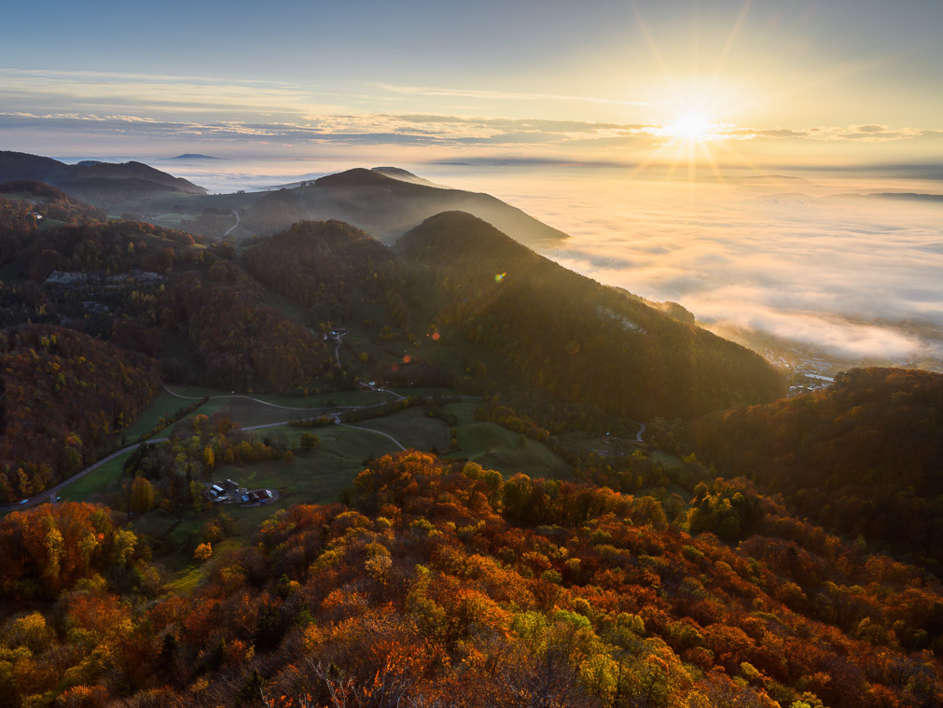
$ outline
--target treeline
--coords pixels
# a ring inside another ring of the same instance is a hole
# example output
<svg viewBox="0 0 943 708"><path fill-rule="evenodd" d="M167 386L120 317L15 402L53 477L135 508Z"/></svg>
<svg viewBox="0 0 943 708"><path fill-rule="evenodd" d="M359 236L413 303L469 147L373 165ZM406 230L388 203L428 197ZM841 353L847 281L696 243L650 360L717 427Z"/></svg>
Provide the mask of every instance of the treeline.
<svg viewBox="0 0 943 708"><path fill-rule="evenodd" d="M700 487L691 504L672 510L654 497L621 493L608 487L500 475L472 463L445 463L428 454L410 452L374 461L356 478L349 505L295 506L265 522L246 549L217 559L207 583L188 598L156 592L141 541L114 529L106 511L85 505L45 506L0 521L0 575L10 615L0 629L0 695L7 706L42 700L102 705L116 701L129 706L194 704L361 705L775 706L933 706L943 700L941 588L916 569L844 544L820 529L796 520L744 482L717 481ZM55 612L21 604L28 599L56 597ZM721 542L714 533L722 533L738 545Z"/></svg>
<svg viewBox="0 0 943 708"><path fill-rule="evenodd" d="M37 494L96 460L108 450L114 435L133 422L157 393L160 384L157 363L141 355L119 349L73 330L43 326L32 326L0 333L0 376L2 380L2 434L0 438L0 500L10 502Z"/></svg>
<svg viewBox="0 0 943 708"><path fill-rule="evenodd" d="M690 446L726 473L751 477L763 489L782 494L795 511L852 538L860 535L870 544L882 545L899 555L932 568L938 575L943 569L943 414L943 375L911 370L874 368L852 370L838 376L833 387L769 404L711 414L692 423Z"/></svg>
<svg viewBox="0 0 943 708"><path fill-rule="evenodd" d="M410 396L396 399L392 401L371 406L365 406L344 410L334 414L326 414L311 418L292 419L291 426L302 428L320 427L335 424L335 420L345 423L352 423L389 415L413 407L440 404L441 400L430 397Z"/></svg>
<svg viewBox="0 0 943 708"><path fill-rule="evenodd" d="M24 240L22 226L15 226L0 234L0 260L5 264L13 264L21 277L41 282L54 270L86 273L94 277L124 273L134 269L167 274L176 264L197 261L203 249L196 247L192 236L183 232L154 226L141 222L124 220L98 221L84 219L78 222L34 230L30 238Z"/></svg>

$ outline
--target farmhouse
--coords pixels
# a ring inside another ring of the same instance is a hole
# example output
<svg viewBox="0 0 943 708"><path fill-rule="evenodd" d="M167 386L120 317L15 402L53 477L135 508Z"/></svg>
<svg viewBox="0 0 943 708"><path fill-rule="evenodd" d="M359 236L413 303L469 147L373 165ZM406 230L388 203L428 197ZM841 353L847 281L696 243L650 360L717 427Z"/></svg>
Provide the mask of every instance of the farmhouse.
<svg viewBox="0 0 943 708"><path fill-rule="evenodd" d="M220 503L232 502L238 499L246 490L237 483L231 479L228 478L220 482L214 482L208 486L206 492L208 497L213 501Z"/></svg>
<svg viewBox="0 0 943 708"><path fill-rule="evenodd" d="M256 505L269 503L275 499L274 493L268 489L256 489L244 493L241 498L243 504L248 505Z"/></svg>

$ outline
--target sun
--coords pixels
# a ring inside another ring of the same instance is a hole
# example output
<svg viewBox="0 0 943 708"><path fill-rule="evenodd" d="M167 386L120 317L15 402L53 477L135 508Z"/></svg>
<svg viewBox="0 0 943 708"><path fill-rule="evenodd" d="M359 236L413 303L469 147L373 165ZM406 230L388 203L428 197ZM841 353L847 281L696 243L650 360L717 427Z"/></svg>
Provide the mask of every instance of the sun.
<svg viewBox="0 0 943 708"><path fill-rule="evenodd" d="M715 125L706 113L698 111L690 111L680 115L671 123L665 126L663 131L666 136L691 143L709 141L713 136Z"/></svg>

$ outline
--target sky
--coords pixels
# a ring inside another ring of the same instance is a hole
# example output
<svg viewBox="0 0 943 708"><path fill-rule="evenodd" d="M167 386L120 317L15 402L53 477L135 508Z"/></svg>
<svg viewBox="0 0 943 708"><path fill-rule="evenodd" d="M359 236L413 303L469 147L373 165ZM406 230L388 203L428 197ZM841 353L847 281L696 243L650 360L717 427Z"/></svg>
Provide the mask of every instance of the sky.
<svg viewBox="0 0 943 708"><path fill-rule="evenodd" d="M386 154L407 161L467 156L637 163L684 160L738 165L777 164L823 165L943 162L943 3L938 0L745 0L630 2L530 0L453 3L427 0L263 3L237 0L153 3L37 0L5 6L0 34L0 147L60 156L157 155L184 151L263 156L314 156Z"/></svg>
<svg viewBox="0 0 943 708"><path fill-rule="evenodd" d="M943 45L943 0L479 0L471 4L424 0L320 2L164 1L159 3L33 0L5 5L0 23L0 147L67 159L139 159L218 191L274 185L359 165L396 164L450 186L493 193L572 236L547 255L580 272L652 299L679 301L716 332L741 340L772 358L787 356L826 371L853 362L909 364L943 370ZM197 152L228 159L215 161L170 160L175 154ZM895 190L920 194L912 201L878 196Z"/></svg>

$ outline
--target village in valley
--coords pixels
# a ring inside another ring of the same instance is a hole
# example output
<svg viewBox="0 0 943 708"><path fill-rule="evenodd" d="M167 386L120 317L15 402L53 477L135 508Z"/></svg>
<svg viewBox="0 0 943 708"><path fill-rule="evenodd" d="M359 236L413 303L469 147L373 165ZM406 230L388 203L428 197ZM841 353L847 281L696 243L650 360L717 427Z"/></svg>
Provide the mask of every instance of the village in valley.
<svg viewBox="0 0 943 708"><path fill-rule="evenodd" d="M278 498L278 491L265 488L254 489L250 490L241 486L230 478L225 479L207 484L206 495L209 500L218 504L240 504L244 506L256 506L270 503Z"/></svg>

